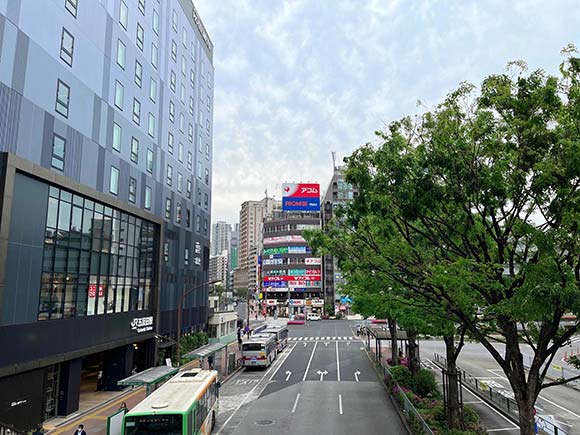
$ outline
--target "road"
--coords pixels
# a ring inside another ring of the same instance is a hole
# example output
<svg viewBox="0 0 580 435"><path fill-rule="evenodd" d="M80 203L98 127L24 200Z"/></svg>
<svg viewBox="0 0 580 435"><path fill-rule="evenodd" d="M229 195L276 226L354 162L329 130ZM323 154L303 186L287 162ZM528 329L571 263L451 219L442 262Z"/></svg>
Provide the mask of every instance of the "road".
<svg viewBox="0 0 580 435"><path fill-rule="evenodd" d="M220 394L220 409L215 433L224 435L259 434L281 434L302 435L306 433L331 434L374 433L380 428L388 429L389 434L406 434L405 429L373 367L364 353L362 341L355 337L349 321L320 321L299 325L291 325L289 346L269 369L265 371L244 369L222 387Z"/></svg>
<svg viewBox="0 0 580 435"><path fill-rule="evenodd" d="M536 405L538 415L548 419L553 418L562 429L569 435L580 435L580 391L567 386L556 386L545 389L540 395ZM496 390L503 389L507 396L513 395L508 381L500 367L480 343L466 343L460 354L458 361L459 367L476 377L483 380ZM421 359L429 366L435 352L444 355L444 345L442 341L432 340L420 341ZM468 397L463 399L476 402L480 400L468 392ZM497 343L496 348L503 353L503 345ZM508 430L508 425L504 424L506 435L513 431ZM497 424L502 424L500 419Z"/></svg>

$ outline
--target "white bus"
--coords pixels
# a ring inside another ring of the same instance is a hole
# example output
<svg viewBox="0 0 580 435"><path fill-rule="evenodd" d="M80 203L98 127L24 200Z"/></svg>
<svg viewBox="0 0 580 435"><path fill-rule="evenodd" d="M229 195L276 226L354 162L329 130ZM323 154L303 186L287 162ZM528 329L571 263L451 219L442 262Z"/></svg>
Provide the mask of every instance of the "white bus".
<svg viewBox="0 0 580 435"><path fill-rule="evenodd" d="M277 355L277 346L276 337L271 334L257 334L252 336L248 340L243 341L241 350L243 366L246 367L269 367L270 365L275 359Z"/></svg>
<svg viewBox="0 0 580 435"><path fill-rule="evenodd" d="M192 369L178 374L152 393L124 416L122 435L156 435L161 434L176 435L209 434L214 427L216 417L218 412L219 384L217 380L217 371L210 370Z"/></svg>
<svg viewBox="0 0 580 435"><path fill-rule="evenodd" d="M276 324L278 325L272 324L274 325L267 325L265 329L261 333L273 334L276 338L277 345L277 349L278 353L282 351L287 347L288 343L288 339L289 331L286 325Z"/></svg>

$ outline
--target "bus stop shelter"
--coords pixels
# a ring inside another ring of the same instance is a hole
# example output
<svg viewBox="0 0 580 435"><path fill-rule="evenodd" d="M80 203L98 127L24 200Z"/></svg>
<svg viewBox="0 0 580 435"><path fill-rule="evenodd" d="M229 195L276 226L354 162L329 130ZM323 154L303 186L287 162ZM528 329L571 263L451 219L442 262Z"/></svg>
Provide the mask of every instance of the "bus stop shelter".
<svg viewBox="0 0 580 435"><path fill-rule="evenodd" d="M391 339L391 335L389 331L385 326L379 325L371 325L366 329L367 335L367 349L370 350L371 342L371 336L374 340L375 350L375 354L377 361L381 361L382 357L382 342L387 340L387 344L390 346ZM404 352L407 353L407 346L408 340L406 332L407 331L399 330L397 332L397 341L400 342L400 346L404 348Z"/></svg>
<svg viewBox="0 0 580 435"><path fill-rule="evenodd" d="M119 386L145 386L147 396L159 385L171 377L179 371L179 369L168 366L159 366L150 368L121 380L117 382Z"/></svg>
<svg viewBox="0 0 580 435"><path fill-rule="evenodd" d="M182 356L192 360L196 359L200 361L200 367L204 368L217 370L220 375L224 372L222 365L223 355L223 350L227 348L227 344L217 342L202 346ZM208 366L204 366L206 361Z"/></svg>

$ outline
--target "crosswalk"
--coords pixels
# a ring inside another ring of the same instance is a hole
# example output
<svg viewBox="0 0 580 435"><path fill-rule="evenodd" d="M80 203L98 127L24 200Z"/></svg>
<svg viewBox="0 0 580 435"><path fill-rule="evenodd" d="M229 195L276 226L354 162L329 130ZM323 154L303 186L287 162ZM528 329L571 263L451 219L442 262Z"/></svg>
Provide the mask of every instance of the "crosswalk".
<svg viewBox="0 0 580 435"><path fill-rule="evenodd" d="M306 342L313 341L350 341L361 340L361 337L349 336L313 336L309 337L288 337L288 341L302 341Z"/></svg>

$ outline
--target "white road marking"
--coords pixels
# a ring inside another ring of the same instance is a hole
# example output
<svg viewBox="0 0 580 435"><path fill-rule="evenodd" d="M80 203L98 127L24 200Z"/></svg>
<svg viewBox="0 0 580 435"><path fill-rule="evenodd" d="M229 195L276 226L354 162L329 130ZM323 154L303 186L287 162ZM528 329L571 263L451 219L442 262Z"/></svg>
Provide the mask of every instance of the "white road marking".
<svg viewBox="0 0 580 435"><path fill-rule="evenodd" d="M310 337L309 339L310 341L314 340L314 337Z"/></svg>
<svg viewBox="0 0 580 435"><path fill-rule="evenodd" d="M336 336L335 336L331 338L333 339L331 340L336 340Z"/></svg>
<svg viewBox="0 0 580 435"><path fill-rule="evenodd" d="M263 380L270 372L274 368L274 364L271 367L267 369L263 376L261 377L259 382L249 391L239 403L232 413L224 423L220 429L215 435L219 435L242 406L245 405L246 401ZM294 348L294 346L285 356L284 360L281 360L280 363L274 372L274 373L270 379L271 380L273 376L283 364L290 354Z"/></svg>
<svg viewBox="0 0 580 435"><path fill-rule="evenodd" d="M339 403L339 414L342 415L343 413L342 398L341 394L338 395Z"/></svg>
<svg viewBox="0 0 580 435"><path fill-rule="evenodd" d="M310 366L316 349L318 342L317 343L316 341L314 346L309 360L303 377L303 381L305 381L307 376L308 372Z"/></svg>
<svg viewBox="0 0 580 435"><path fill-rule="evenodd" d="M359 382L359 378L358 377L361 373L361 372L357 370L358 371L354 372L354 377L355 375L356 382Z"/></svg>
<svg viewBox="0 0 580 435"><path fill-rule="evenodd" d="M340 369L339 354L338 345L338 341L336 341L336 352L337 370L337 381L341 382L340 373Z"/></svg>
<svg viewBox="0 0 580 435"><path fill-rule="evenodd" d="M298 393L294 403L293 407L291 411L293 413L295 413L300 396L300 393Z"/></svg>
<svg viewBox="0 0 580 435"><path fill-rule="evenodd" d="M503 373L503 371L499 369L488 369L488 371L494 375L495 375L496 378L502 379L509 382L509 380L504 376L499 374L495 372L498 372Z"/></svg>
<svg viewBox="0 0 580 435"><path fill-rule="evenodd" d="M538 398L545 401L546 402L551 404L577 418L580 419L580 415L579 415L564 407L552 401L540 396L538 396Z"/></svg>
<svg viewBox="0 0 580 435"><path fill-rule="evenodd" d="M286 360L295 348L297 346L295 345L289 352L284 355L284 358L273 373L271 377L269 378L270 382L276 374L277 372L282 366Z"/></svg>
<svg viewBox="0 0 580 435"><path fill-rule="evenodd" d="M291 376L292 372L287 370L285 373L287 375L285 381L287 382Z"/></svg>
<svg viewBox="0 0 580 435"><path fill-rule="evenodd" d="M299 341L303 340L303 337L299 337L298 340L301 340Z"/></svg>
<svg viewBox="0 0 580 435"><path fill-rule="evenodd" d="M323 381L324 376L328 374L328 371L324 370L324 371L319 370L316 372L319 376L320 374L320 381Z"/></svg>

